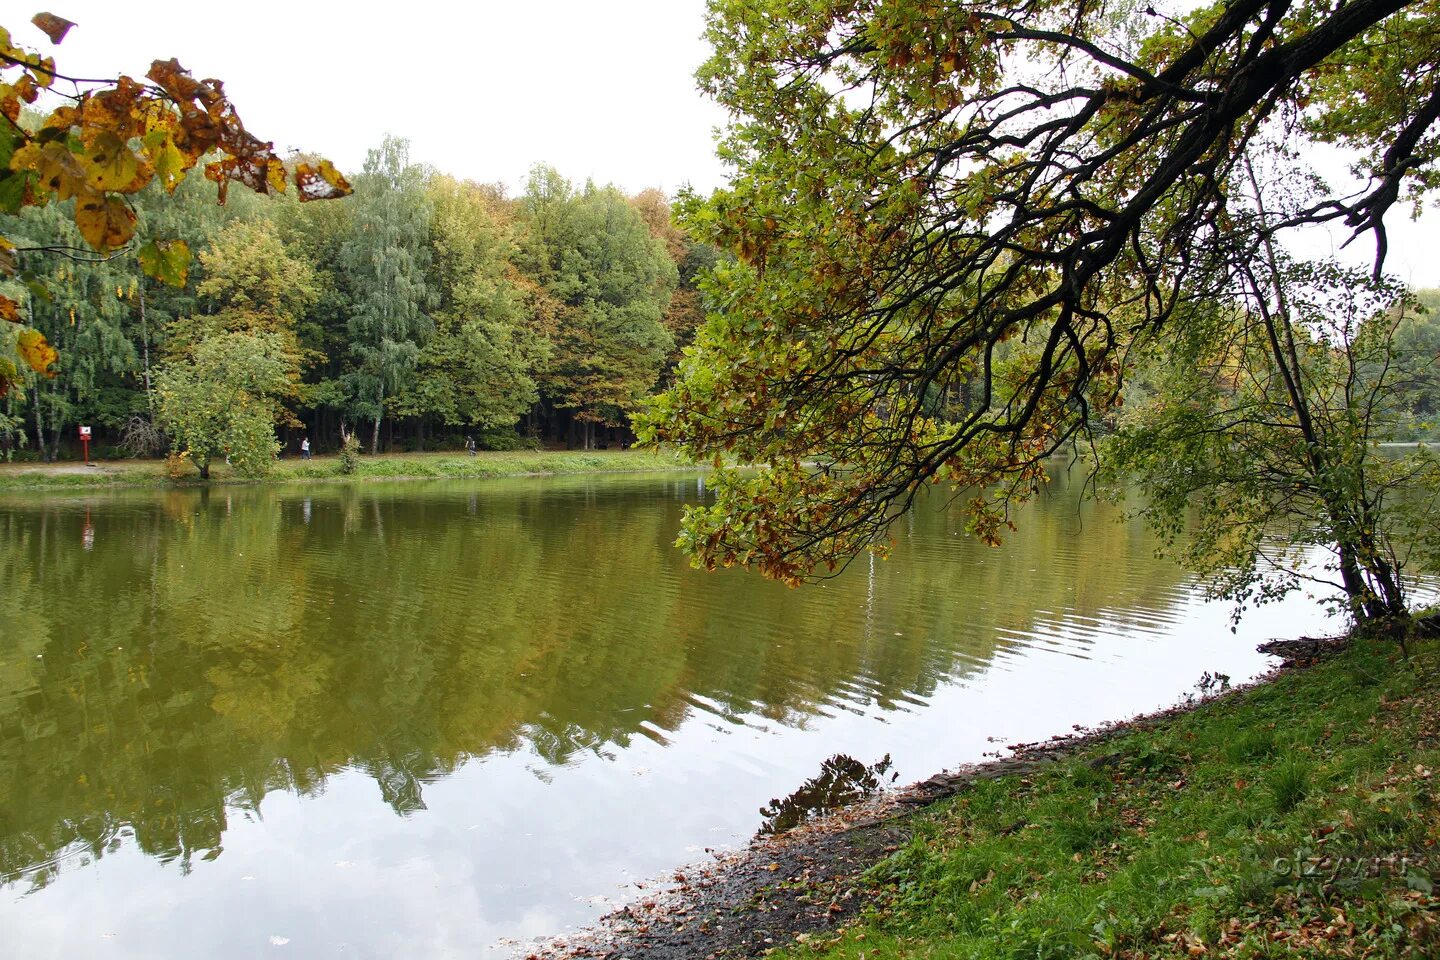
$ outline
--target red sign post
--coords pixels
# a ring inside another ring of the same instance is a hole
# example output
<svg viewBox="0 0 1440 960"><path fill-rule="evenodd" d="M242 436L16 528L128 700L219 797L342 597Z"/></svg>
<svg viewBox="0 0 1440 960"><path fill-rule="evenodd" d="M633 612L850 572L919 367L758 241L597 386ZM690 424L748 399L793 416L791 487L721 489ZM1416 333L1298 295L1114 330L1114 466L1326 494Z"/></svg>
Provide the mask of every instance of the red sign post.
<svg viewBox="0 0 1440 960"><path fill-rule="evenodd" d="M86 465L89 465L88 445L91 437L91 427L83 425L79 427L79 433L83 448L83 459Z"/></svg>

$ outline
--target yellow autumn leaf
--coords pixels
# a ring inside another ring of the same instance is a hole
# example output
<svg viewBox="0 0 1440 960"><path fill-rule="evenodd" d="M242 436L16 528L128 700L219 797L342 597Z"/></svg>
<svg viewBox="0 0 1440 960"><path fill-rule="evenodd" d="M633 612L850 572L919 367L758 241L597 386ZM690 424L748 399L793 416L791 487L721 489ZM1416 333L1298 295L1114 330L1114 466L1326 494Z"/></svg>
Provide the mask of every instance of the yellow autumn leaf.
<svg viewBox="0 0 1440 960"><path fill-rule="evenodd" d="M172 140L167 139L163 146L156 153L152 159L155 172L167 192L173 192L185 176L190 164L184 153L177 148Z"/></svg>
<svg viewBox="0 0 1440 960"><path fill-rule="evenodd" d="M139 188L148 177L148 171L143 171L140 160L116 134L107 131L95 137L83 157L88 181L96 190L130 192Z"/></svg>
<svg viewBox="0 0 1440 960"><path fill-rule="evenodd" d="M64 142L56 141L39 144L32 141L17 149L11 159L11 169L18 171L33 171L38 177L40 187L60 200L66 200L88 191L85 172L79 159Z"/></svg>
<svg viewBox="0 0 1440 960"><path fill-rule="evenodd" d="M142 140L142 148L158 179L167 192L173 192L194 162L175 144L172 128L167 121L154 122L146 121L151 127Z"/></svg>
<svg viewBox="0 0 1440 960"><path fill-rule="evenodd" d="M6 296L0 295L0 319L14 323L20 323L22 322L19 312L19 306L17 302Z"/></svg>
<svg viewBox="0 0 1440 960"><path fill-rule="evenodd" d="M37 58L31 57L26 62L31 69L32 74L40 87L47 88L52 87L55 76L55 60L51 57Z"/></svg>
<svg viewBox="0 0 1440 960"><path fill-rule="evenodd" d="M268 187L273 191L279 193L285 193L287 186L287 176L283 162L272 158L266 166Z"/></svg>
<svg viewBox="0 0 1440 960"><path fill-rule="evenodd" d="M6 84L0 84L0 114L13 123L18 122L22 109L22 104L12 85Z"/></svg>
<svg viewBox="0 0 1440 960"><path fill-rule="evenodd" d="M85 240L95 249L103 251L120 247L127 243L133 235L136 225L136 216L124 201L119 198L91 192L78 199L75 214L75 222Z"/></svg>
<svg viewBox="0 0 1440 960"><path fill-rule="evenodd" d="M21 332L17 340L17 352L34 371L48 377L54 377L56 373L48 368L58 359L58 353L46 340L43 334L33 329L29 329Z"/></svg>

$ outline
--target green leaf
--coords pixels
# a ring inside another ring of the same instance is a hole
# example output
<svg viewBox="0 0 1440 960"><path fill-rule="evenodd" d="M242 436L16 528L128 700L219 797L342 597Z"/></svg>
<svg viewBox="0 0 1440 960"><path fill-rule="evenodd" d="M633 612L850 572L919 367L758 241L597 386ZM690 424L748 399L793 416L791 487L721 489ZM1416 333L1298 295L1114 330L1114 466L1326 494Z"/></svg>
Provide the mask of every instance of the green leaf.
<svg viewBox="0 0 1440 960"><path fill-rule="evenodd" d="M23 132L12 124L0 124L0 170L8 170L12 156L17 148L25 142L25 136Z"/></svg>
<svg viewBox="0 0 1440 960"><path fill-rule="evenodd" d="M11 214L18 213L22 206L24 197L27 173L17 171L0 171L0 213Z"/></svg>
<svg viewBox="0 0 1440 960"><path fill-rule="evenodd" d="M183 288L188 280L188 271L191 260L191 252L186 241L178 240L150 240L138 250L138 257L142 270L149 276L174 287Z"/></svg>
<svg viewBox="0 0 1440 960"><path fill-rule="evenodd" d="M11 124L0 125L0 213L14 214L18 212L22 206L25 192L26 173L22 171L14 171L10 169L11 160L16 149L25 143L25 135Z"/></svg>
<svg viewBox="0 0 1440 960"><path fill-rule="evenodd" d="M21 274L19 279L34 298L47 304L53 303L53 297L47 285L33 273L28 271Z"/></svg>

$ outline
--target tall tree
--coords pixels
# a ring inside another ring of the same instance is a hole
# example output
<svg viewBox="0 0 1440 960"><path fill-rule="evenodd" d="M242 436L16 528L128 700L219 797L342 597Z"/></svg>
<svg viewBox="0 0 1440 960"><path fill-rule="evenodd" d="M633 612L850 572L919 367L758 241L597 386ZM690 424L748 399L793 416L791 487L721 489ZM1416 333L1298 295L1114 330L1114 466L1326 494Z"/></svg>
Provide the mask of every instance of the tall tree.
<svg viewBox="0 0 1440 960"><path fill-rule="evenodd" d="M425 189L426 172L408 161L408 140L386 135L380 147L369 152L362 174L356 180L351 234L341 254L353 300L349 319L350 351L356 362L347 375L352 389L352 410L372 422L371 451L379 452L381 423L386 413L386 402L409 384L417 366L421 345L432 326L428 312L433 298L426 277L430 259L429 236L431 208Z"/></svg>
<svg viewBox="0 0 1440 960"><path fill-rule="evenodd" d="M269 472L279 446L274 436L280 400L292 387L281 338L273 332L234 331L208 335L182 354L165 363L156 373L160 422L173 439L178 454L191 460L201 479L209 479L211 465L217 458L227 458L243 475L258 476Z"/></svg>
<svg viewBox="0 0 1440 960"><path fill-rule="evenodd" d="M645 426L647 437L680 443L692 455L766 465L757 474L726 473L715 502L687 514L685 542L700 563L744 562L791 583L883 542L888 525L931 480L987 491L968 500L974 530L992 540L1010 520L1010 508L1043 484L1042 462L1116 404L1136 331L1164 329L1179 304L1229 288L1238 259L1229 252L1298 222L1337 221L1383 240L1383 217L1400 195L1430 185L1439 148L1440 80L1436 7L1425 0L1357 0L1341 4L1263 0L1224 0L1168 17L1151 5L1080 5L1056 0L956 3L715 0L707 34L715 50L700 81L734 116L720 151L735 167L728 187L688 208L692 230L736 254L739 264L716 271L712 301L722 308ZM1264 154L1296 181L1310 179L1289 144L1309 135L1364 147L1373 179L1354 196L1318 187L1305 202L1268 216L1237 195L1247 156ZM933 398L959 382L980 387L968 412L952 421L933 416ZM998 364L997 351L1018 342L1023 363ZM816 458L845 464L844 470L807 470Z"/></svg>
<svg viewBox="0 0 1440 960"><path fill-rule="evenodd" d="M662 317L662 322L674 342L664 365L667 374L674 370L684 349L692 342L705 316L704 302L699 287L699 280L719 263L719 253L712 244L694 241L675 221L671 203L659 190L651 188L638 193L630 199L654 237L662 241L677 271L677 282L669 304Z"/></svg>
<svg viewBox="0 0 1440 960"><path fill-rule="evenodd" d="M435 329L420 352L416 377L396 403L397 412L418 417L436 416L448 425L511 426L536 399L536 386L529 372L547 345L533 335L524 322L524 295L512 262L517 250L511 213L500 189L435 175L427 187L432 210L430 287L436 294Z"/></svg>
<svg viewBox="0 0 1440 960"><path fill-rule="evenodd" d="M196 289L208 314L171 326L172 352L190 349L194 339L225 331L268 335L278 347L276 355L283 363L289 387L284 393L287 400L299 400L302 368L317 357L302 350L296 324L320 295L315 273L308 263L289 254L272 223L265 218L233 222L217 235L212 245L198 256L206 274ZM291 425L299 423L289 411L282 418Z"/></svg>
<svg viewBox="0 0 1440 960"><path fill-rule="evenodd" d="M677 281L677 273L662 241L653 236L638 211L613 187L598 188L590 184L577 194L550 169L536 168L522 203L530 233L535 274L551 297L563 306L552 333L554 350L541 378L541 387L557 408L569 411L584 427L584 446L592 446L595 424L620 425L654 386L673 340L661 321Z"/></svg>
<svg viewBox="0 0 1440 960"><path fill-rule="evenodd" d="M115 425L132 413L124 378L136 370L138 355L130 324L133 314L127 301L140 282L131 264L122 259L78 264L71 258L33 251L23 254L31 281L43 285L44 297L35 296L27 290L17 291L17 297L25 302L28 324L62 354L45 373L29 372L26 378L31 423L38 450L47 461L57 458L61 436L77 421ZM78 247L84 241L59 207L29 208L8 223L9 233L24 247L61 243Z"/></svg>
<svg viewBox="0 0 1440 960"><path fill-rule="evenodd" d="M297 333L303 353L314 360L301 391L312 439L324 443L337 441L338 429L350 410L350 391L346 376L351 358L349 354L351 305L345 249L353 228L353 204L303 204L284 198L270 205L273 222L287 250L311 266L319 296L297 321Z"/></svg>
<svg viewBox="0 0 1440 960"><path fill-rule="evenodd" d="M1274 250L1244 269L1248 286L1229 302L1192 303L1147 372L1157 387L1140 402L1126 405L1119 415L1119 432L1104 445L1108 470L1137 479L1147 494L1140 512L1180 557L1209 577L1216 592L1244 606L1279 598L1307 581L1332 577L1355 620L1406 620L1403 566L1412 545L1435 538L1434 504L1440 493L1440 461L1427 449L1382 454L1376 445L1404 415L1390 399L1398 387L1429 366L1428 360L1397 351L1395 332L1415 307L1399 285L1335 266L1294 264ZM1330 553L1328 572L1309 563L1316 548ZM1196 514L1204 521L1180 535Z"/></svg>
<svg viewBox="0 0 1440 960"><path fill-rule="evenodd" d="M265 218L234 222L223 229L199 258L204 269L204 278L196 288L208 312L220 314L226 327L293 333L296 322L317 299L318 293L314 270L309 263L294 256L284 246L274 225Z"/></svg>

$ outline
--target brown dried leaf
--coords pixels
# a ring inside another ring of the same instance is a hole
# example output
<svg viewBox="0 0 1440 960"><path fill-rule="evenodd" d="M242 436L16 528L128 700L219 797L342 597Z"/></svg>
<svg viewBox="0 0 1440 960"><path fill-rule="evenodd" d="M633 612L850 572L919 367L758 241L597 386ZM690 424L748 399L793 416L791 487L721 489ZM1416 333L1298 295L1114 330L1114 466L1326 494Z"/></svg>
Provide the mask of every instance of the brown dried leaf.
<svg viewBox="0 0 1440 960"><path fill-rule="evenodd" d="M60 44L70 29L75 26L73 22L48 12L36 13L31 22L45 34L55 46Z"/></svg>
<svg viewBox="0 0 1440 960"><path fill-rule="evenodd" d="M294 177L301 201L334 199L350 195L353 191L352 187L330 161L321 159L315 167L303 162L297 166Z"/></svg>

